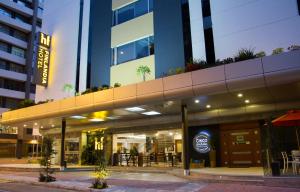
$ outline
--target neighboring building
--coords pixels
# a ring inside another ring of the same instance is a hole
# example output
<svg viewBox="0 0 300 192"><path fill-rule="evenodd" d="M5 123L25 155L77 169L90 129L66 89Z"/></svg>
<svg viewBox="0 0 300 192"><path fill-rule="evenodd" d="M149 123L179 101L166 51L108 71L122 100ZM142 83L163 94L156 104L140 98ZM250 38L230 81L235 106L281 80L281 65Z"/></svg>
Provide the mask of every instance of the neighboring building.
<svg viewBox="0 0 300 192"><path fill-rule="evenodd" d="M20 101L27 99L35 100L35 85L31 82L33 70L35 34L41 29L42 19L43 1L33 0L0 0L0 113L9 109L18 107ZM13 128L6 129L1 127L0 132L0 145L1 147L0 156L15 156L17 150L20 157L21 151L25 156L32 147L29 142L34 138L23 135L23 130L19 130L20 133L17 135L17 130ZM2 154L3 150L5 151L6 155Z"/></svg>
<svg viewBox="0 0 300 192"><path fill-rule="evenodd" d="M64 165L64 158L69 163L79 164L83 156L88 154L87 147L89 143L95 150L103 147L103 141L91 139L95 130L106 129L106 156L115 164L115 155L123 151L126 159L126 150L135 148L147 158L157 164L174 158L183 163L186 170L190 162L196 164L202 160L211 165L235 167L266 166L270 154L266 154L270 139L260 139L268 136L266 125L269 125L271 119L288 110L300 107L300 75L300 50L295 50L271 56L273 49L282 47L286 49L292 45L299 45L300 18L298 0L276 1L268 0L262 1L210 0L76 0L70 1L53 0L45 2L44 22L41 31L52 37L48 87L36 86L36 101L54 100L55 101L25 109L4 113L2 123L19 127L27 126L40 127L42 134L50 135L55 139L56 161ZM237 57L237 52L243 48L255 48L255 52L265 51L267 55L253 58L245 61L226 59ZM79 93L88 89L105 85L112 86L116 83L121 83L121 87L73 97L72 87ZM279 140L286 151L295 148L296 138ZM138 66L147 66L152 73L146 75L146 82L137 72ZM187 64L194 59L208 62L200 70L194 70L195 65ZM287 138L293 132L285 129L281 134L282 138ZM63 91L64 85L70 85L68 91ZM188 69L186 73L182 73L184 69Z"/></svg>

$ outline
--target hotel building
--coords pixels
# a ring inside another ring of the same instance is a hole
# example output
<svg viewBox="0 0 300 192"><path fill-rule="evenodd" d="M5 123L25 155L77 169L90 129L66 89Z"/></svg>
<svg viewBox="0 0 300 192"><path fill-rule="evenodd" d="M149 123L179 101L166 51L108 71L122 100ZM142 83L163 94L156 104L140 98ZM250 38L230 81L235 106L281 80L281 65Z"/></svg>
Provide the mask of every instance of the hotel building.
<svg viewBox="0 0 300 192"><path fill-rule="evenodd" d="M55 148L58 153L54 161L64 166L64 161L75 164L82 163L83 155L95 130L105 130L105 152L108 162L113 165L121 165L119 154L125 155L134 148L143 156L142 162L152 161L157 164L168 162L182 164L185 170L202 162L206 166L219 166L238 167L265 166L270 157L266 152L268 148L267 140L260 139L266 137L270 120L288 110L300 107L300 59L299 40L300 21L299 0L275 1L195 0L75 0L70 1L52 0L45 3L42 32L51 36L51 41L48 86L36 86L36 101L54 100L53 102L4 113L2 119L2 125L21 127L25 124L34 128L40 128L42 135L49 135L55 139ZM243 49L255 50L246 60L237 52ZM292 138L282 141L288 149L293 148L296 140ZM87 90L94 90L101 86L103 90L75 96L75 93L81 93ZM148 71L144 75L137 72L139 68ZM286 131L282 137L288 137L292 131ZM96 147L100 141L90 144ZM140 166L148 166L143 162Z"/></svg>

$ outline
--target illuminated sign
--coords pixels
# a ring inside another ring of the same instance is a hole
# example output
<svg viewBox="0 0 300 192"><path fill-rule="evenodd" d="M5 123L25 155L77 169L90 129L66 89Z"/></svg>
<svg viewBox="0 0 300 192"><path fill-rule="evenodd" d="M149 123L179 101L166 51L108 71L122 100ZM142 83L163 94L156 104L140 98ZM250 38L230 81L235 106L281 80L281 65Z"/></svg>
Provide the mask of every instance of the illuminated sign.
<svg viewBox="0 0 300 192"><path fill-rule="evenodd" d="M193 138L193 146L196 151L200 153L207 153L211 150L210 141L210 136L207 132L203 131L202 131Z"/></svg>
<svg viewBox="0 0 300 192"><path fill-rule="evenodd" d="M35 73L34 80L36 84L46 87L48 84L49 69L50 55L51 37L41 32L39 32L38 35L38 46L37 50L36 59Z"/></svg>

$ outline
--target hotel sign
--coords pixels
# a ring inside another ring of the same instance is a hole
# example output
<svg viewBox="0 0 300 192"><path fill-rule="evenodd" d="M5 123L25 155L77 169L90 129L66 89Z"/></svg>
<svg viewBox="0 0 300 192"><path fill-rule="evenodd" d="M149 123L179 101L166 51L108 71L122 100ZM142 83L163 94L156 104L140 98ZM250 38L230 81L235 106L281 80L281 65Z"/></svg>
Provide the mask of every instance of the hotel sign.
<svg viewBox="0 0 300 192"><path fill-rule="evenodd" d="M35 83L42 86L47 87L48 83L49 70L50 54L51 37L41 32L39 32L38 35L38 45L36 59L35 74L34 79Z"/></svg>
<svg viewBox="0 0 300 192"><path fill-rule="evenodd" d="M207 133L203 131L202 131L193 138L193 146L196 151L200 153L207 153L211 150L210 141L210 135Z"/></svg>

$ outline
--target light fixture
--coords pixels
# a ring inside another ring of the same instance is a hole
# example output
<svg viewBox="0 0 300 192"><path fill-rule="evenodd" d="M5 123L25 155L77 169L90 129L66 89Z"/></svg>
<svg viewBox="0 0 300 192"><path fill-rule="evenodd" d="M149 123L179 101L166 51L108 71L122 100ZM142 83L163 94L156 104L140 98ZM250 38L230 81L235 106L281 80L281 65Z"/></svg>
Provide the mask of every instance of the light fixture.
<svg viewBox="0 0 300 192"><path fill-rule="evenodd" d="M197 103L200 103L200 100L197 99L193 102Z"/></svg>
<svg viewBox="0 0 300 192"><path fill-rule="evenodd" d="M154 111L151 111L142 113L144 115L152 116L153 115L160 115L161 113Z"/></svg>
<svg viewBox="0 0 300 192"><path fill-rule="evenodd" d="M156 133L155 136L158 137L159 135L159 133Z"/></svg>
<svg viewBox="0 0 300 192"><path fill-rule="evenodd" d="M250 101L251 100L247 99L245 101L246 104L250 103Z"/></svg>
<svg viewBox="0 0 300 192"><path fill-rule="evenodd" d="M92 118L94 119L89 119L90 122L100 122L104 121L104 119L98 118Z"/></svg>
<svg viewBox="0 0 300 192"><path fill-rule="evenodd" d="M120 54L123 55L125 53L122 51L120 51Z"/></svg>
<svg viewBox="0 0 300 192"><path fill-rule="evenodd" d="M107 119L113 120L120 119L120 116L111 116L107 117Z"/></svg>
<svg viewBox="0 0 300 192"><path fill-rule="evenodd" d="M211 105L207 104L209 105L206 105L206 108L209 108L207 109L211 108Z"/></svg>
<svg viewBox="0 0 300 192"><path fill-rule="evenodd" d="M43 128L43 126L42 126L39 128Z"/></svg>
<svg viewBox="0 0 300 192"><path fill-rule="evenodd" d="M56 126L54 125L53 123L51 126L52 128Z"/></svg>
<svg viewBox="0 0 300 192"><path fill-rule="evenodd" d="M75 119L86 119L86 117L78 115L73 115L75 116L71 116L70 118Z"/></svg>
<svg viewBox="0 0 300 192"><path fill-rule="evenodd" d="M27 125L25 124L22 126L27 127Z"/></svg>
<svg viewBox="0 0 300 192"><path fill-rule="evenodd" d="M39 123L35 122L34 125L37 126L38 124Z"/></svg>
<svg viewBox="0 0 300 192"><path fill-rule="evenodd" d="M145 109L138 107L132 107L128 108L125 108L125 110L133 112L136 112L145 111Z"/></svg>
<svg viewBox="0 0 300 192"><path fill-rule="evenodd" d="M169 135L172 136L173 134L174 133L170 132Z"/></svg>
<svg viewBox="0 0 300 192"><path fill-rule="evenodd" d="M244 96L242 95L244 94L240 93L236 95L238 96L236 97L242 98Z"/></svg>

